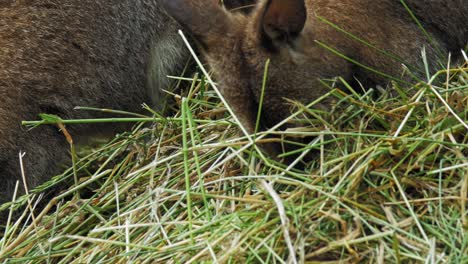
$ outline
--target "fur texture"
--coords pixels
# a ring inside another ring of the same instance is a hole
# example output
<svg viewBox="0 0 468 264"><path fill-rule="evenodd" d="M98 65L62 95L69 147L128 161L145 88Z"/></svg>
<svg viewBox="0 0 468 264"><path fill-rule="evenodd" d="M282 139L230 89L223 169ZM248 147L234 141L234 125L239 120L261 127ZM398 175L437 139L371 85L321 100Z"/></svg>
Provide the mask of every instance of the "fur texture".
<svg viewBox="0 0 468 264"><path fill-rule="evenodd" d="M72 110L76 106L88 106L140 112L142 103L152 103L156 109L163 110L166 100L160 88L167 89L169 84L166 75L179 73L177 69L184 67L187 57L186 49L176 31L180 26L163 11L159 0L148 1L144 0L1 0L0 5L0 188L0 203L11 200L16 180L21 180L18 155L20 151L26 153L23 159L28 186L33 188L61 170L60 164L69 165L68 143L55 126L43 126L29 131L21 125L21 120L36 120L39 113L56 114L63 118L96 118L98 113ZM82 142L93 136L114 133L122 129L122 125L107 124L103 125L75 125L67 127L75 142ZM241 7L250 0L227 0L226 4L233 8Z"/></svg>
<svg viewBox="0 0 468 264"><path fill-rule="evenodd" d="M117 1L99 0L38 0L8 1L0 3L0 174L1 202L10 200L16 180L20 179L18 152L25 151L24 162L28 185L33 187L60 171L59 164L69 159L67 142L55 126L43 126L29 131L20 125L22 120L36 120L39 113L56 114L64 118L87 118L96 117L96 113L72 110L76 106L89 106L118 109L139 112L143 102L152 102L157 107L165 102L158 89L167 86L167 74L184 63L185 50L176 32L177 24L165 15L156 1L130 0ZM117 126L111 125L104 127L82 125L67 127L76 141L103 132L114 132Z"/></svg>
<svg viewBox="0 0 468 264"><path fill-rule="evenodd" d="M255 10L248 16L229 13L206 1L196 0L163 0L165 8L178 21L201 43L205 56L214 71L222 93L247 129L253 132L260 95L265 63L271 59L261 121L264 128L272 126L290 114L286 98L308 103L326 93L329 89L320 84L319 79L340 76L351 83L356 79L368 86L379 84L386 85L388 79L368 71L336 55L319 45L316 41L322 42L361 64L374 68L394 77L399 77L403 70L400 61L390 59L381 53L353 39L320 20L320 16L348 32L372 44L401 58L407 66L422 69L421 49L425 47L430 61L436 62L439 49L444 57L450 52L458 56L467 43L468 37L468 7L464 0L446 0L406 1L411 9L433 39L433 43L429 41L399 0L384 0L380 1L366 0L267 0L259 1ZM323 107L328 108L328 103L324 102Z"/></svg>

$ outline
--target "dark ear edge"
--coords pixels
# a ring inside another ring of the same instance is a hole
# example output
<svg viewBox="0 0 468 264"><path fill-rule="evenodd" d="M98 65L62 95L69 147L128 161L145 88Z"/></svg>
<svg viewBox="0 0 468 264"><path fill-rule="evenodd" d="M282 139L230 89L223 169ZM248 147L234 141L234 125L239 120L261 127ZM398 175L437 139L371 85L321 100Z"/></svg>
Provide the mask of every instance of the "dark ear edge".
<svg viewBox="0 0 468 264"><path fill-rule="evenodd" d="M267 49L272 51L276 50L279 46L291 44L297 39L304 28L307 18L307 11L304 0L291 0L287 1L281 0L269 0L264 2L264 6L259 11L256 21L258 28L260 39L262 41L262 45Z"/></svg>
<svg viewBox="0 0 468 264"><path fill-rule="evenodd" d="M212 0L208 1L204 1L188 0L161 0L162 5L168 14L176 20L184 28L188 30L190 34L194 36L196 40L205 46L209 45L212 40L220 36L223 36L229 29L229 18L227 14L217 3L218 2Z"/></svg>
<svg viewBox="0 0 468 264"><path fill-rule="evenodd" d="M229 0L227 1L223 1L223 4L225 8L231 12L240 12L244 14L248 14L252 11L256 4L258 0Z"/></svg>

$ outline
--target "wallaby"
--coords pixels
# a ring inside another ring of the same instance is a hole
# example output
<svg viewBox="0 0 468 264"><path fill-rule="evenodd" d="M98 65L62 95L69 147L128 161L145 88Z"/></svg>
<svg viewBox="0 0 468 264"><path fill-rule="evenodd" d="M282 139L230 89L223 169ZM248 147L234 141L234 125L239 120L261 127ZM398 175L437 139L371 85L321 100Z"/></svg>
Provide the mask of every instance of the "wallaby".
<svg viewBox="0 0 468 264"><path fill-rule="evenodd" d="M198 41L208 62L213 70L221 92L247 130L253 133L255 125L259 100L261 94L265 65L269 58L270 63L262 111L261 123L263 127L271 127L291 113L285 98L296 100L305 103L310 103L330 90L320 83L319 79L341 76L350 83L357 80L367 86L379 84L384 85L388 82L387 78L369 71L331 52L330 48L355 61L398 78L403 71L402 61L407 65L422 68L421 50L425 47L429 61L436 62L440 51L444 57L450 52L456 55L460 55L468 40L468 6L465 0L430 0L406 1L407 9L401 0L269 0L257 1L257 8L249 15L235 14L227 12L209 1L195 0L163 0L166 10ZM392 59L380 51L350 37L355 36L402 59L401 61ZM432 41L428 38L412 16L413 13L431 37ZM323 107L327 107L328 102L323 102Z"/></svg>
<svg viewBox="0 0 468 264"><path fill-rule="evenodd" d="M177 74L176 69L184 66L187 57L183 43L176 31L179 26L164 13L159 0L148 1L142 0L26 0L22 1L2 0L0 6L0 203L11 200L16 180L21 180L19 153L24 152L23 162L28 185L31 189L60 171L59 164L70 158L66 139L55 126L42 126L29 131L20 125L22 120L35 120L40 113L55 114L63 118L98 118L95 112L72 111L75 106L87 106L103 108L121 109L140 113L142 102L151 103L160 110L166 99L159 89L168 87L167 73ZM120 126L109 124L104 126L88 125L74 125L66 128L78 142L103 132L116 132ZM242 0L227 0L233 8L242 4Z"/></svg>

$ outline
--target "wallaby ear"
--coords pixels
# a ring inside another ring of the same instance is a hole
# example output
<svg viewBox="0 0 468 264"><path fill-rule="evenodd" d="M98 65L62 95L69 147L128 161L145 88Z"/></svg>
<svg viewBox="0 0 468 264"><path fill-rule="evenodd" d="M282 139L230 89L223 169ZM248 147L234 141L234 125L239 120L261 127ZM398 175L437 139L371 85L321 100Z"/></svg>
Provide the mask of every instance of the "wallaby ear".
<svg viewBox="0 0 468 264"><path fill-rule="evenodd" d="M263 9L262 15L260 18L260 28L263 39L275 43L289 43L296 39L303 30L307 17L307 12L304 0L267 0Z"/></svg>
<svg viewBox="0 0 468 264"><path fill-rule="evenodd" d="M212 41L221 37L229 30L229 18L227 14L219 5L216 0L203 1L201 0L162 0L161 2L167 13L171 16L186 29L204 46L209 46Z"/></svg>

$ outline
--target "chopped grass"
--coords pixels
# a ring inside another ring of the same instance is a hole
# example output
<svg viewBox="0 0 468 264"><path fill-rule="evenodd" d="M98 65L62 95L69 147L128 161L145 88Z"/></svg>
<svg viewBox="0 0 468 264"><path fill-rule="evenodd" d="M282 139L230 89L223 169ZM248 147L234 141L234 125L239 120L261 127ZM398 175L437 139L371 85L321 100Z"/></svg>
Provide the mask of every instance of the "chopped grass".
<svg viewBox="0 0 468 264"><path fill-rule="evenodd" d="M133 130L119 135L111 141L87 154L79 153L80 158L64 173L16 200L16 206L30 202L32 207L42 198L41 194L58 185L70 187L49 201L42 212L33 216L27 207L21 219L8 225L0 244L0 259L9 263L193 263L207 262L230 263L468 263L467 213L468 189L467 158L468 70L466 64L456 68L439 71L428 80L411 85L393 83L399 93L393 96L375 89L369 89L364 94L352 91L346 94L341 88L350 87L339 79L325 97L333 98L336 103L330 112L314 109L315 102L307 106L291 101L297 111L288 121L303 126L284 131L272 130L259 133L254 139L264 143L275 139L260 136L265 134L276 135L286 142L299 138L308 138L312 140L295 142L299 149L282 156L300 159L304 156L313 157L302 169L272 160L249 146L249 140L241 132L216 94L202 78L195 78L186 96L179 99L180 111L170 118L155 117L150 127L138 123ZM133 121L151 122L151 117L136 116ZM80 181L74 183L75 172Z"/></svg>

